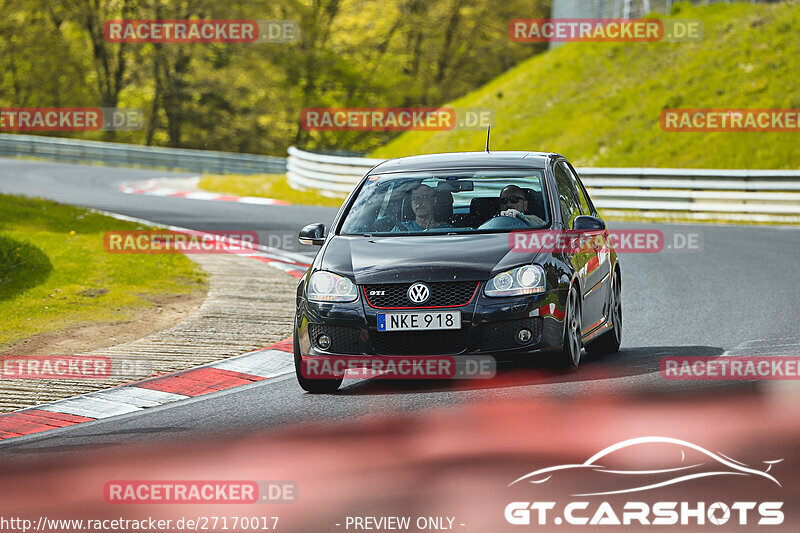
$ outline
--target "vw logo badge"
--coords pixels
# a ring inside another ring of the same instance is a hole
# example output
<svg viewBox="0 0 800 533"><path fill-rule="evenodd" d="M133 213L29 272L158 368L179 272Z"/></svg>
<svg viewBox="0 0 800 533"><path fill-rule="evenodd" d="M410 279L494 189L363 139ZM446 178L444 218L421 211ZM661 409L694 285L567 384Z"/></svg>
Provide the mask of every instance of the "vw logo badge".
<svg viewBox="0 0 800 533"><path fill-rule="evenodd" d="M419 304L425 303L430 297L430 290L428 286L424 283L419 282L411 285L408 290L407 295L408 298L411 302Z"/></svg>

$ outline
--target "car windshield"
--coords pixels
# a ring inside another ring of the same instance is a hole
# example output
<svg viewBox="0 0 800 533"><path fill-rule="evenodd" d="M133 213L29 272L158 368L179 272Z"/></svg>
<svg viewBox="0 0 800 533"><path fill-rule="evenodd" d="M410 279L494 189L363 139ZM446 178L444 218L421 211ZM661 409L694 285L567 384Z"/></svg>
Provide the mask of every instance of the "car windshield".
<svg viewBox="0 0 800 533"><path fill-rule="evenodd" d="M545 228L549 225L549 215L543 187L542 169L488 170L464 172L417 172L370 175L346 215L340 233L344 235L415 235L437 233L507 232L512 230Z"/></svg>

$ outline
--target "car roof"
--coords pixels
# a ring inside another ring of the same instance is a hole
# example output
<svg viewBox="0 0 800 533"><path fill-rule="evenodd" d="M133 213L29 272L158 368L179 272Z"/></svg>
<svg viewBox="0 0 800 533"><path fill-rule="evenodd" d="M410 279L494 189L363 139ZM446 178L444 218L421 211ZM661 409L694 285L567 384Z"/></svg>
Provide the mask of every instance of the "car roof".
<svg viewBox="0 0 800 533"><path fill-rule="evenodd" d="M487 152L462 152L433 154L413 156L391 159L377 165L369 174L409 171L444 170L479 168L532 168L543 169L550 158L561 157L559 154L547 152L515 151L505 151Z"/></svg>

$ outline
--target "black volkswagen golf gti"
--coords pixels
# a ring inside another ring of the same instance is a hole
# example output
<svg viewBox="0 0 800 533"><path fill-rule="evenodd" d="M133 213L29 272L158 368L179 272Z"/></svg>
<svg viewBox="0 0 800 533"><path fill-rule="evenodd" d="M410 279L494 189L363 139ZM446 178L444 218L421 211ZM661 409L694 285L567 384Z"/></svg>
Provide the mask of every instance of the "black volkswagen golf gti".
<svg viewBox="0 0 800 533"><path fill-rule="evenodd" d="M416 156L387 160L369 171L344 202L327 234L323 224L309 224L300 232L300 242L323 246L298 286L294 339L294 353L298 382L308 392L334 392L340 385L344 375L310 376L303 370L311 359L356 356L371 359L404 356L489 356L504 360L533 359L547 353L565 367L578 366L584 346L589 353L613 353L619 350L622 329L621 276L617 255L608 242L608 234L575 170L562 155L536 152L477 152ZM578 241L558 238L582 236Z"/></svg>

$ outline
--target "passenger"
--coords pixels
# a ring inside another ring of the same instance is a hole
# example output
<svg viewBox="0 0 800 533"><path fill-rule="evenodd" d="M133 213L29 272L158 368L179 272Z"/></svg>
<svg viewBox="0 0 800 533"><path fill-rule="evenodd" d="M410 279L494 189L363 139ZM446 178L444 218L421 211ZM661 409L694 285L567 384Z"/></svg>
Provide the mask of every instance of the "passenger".
<svg viewBox="0 0 800 533"><path fill-rule="evenodd" d="M436 190L426 185L421 184L412 190L410 198L411 204L415 219L407 222L400 222L396 228L396 231L402 231L419 232L434 228L453 227L449 222L437 219L438 210Z"/></svg>
<svg viewBox="0 0 800 533"><path fill-rule="evenodd" d="M526 222L535 227L539 227L544 225L544 221L537 216L532 214L526 214L528 207L528 201L523 190L519 187L515 185L508 185L500 192L500 216L508 216L518 218Z"/></svg>

